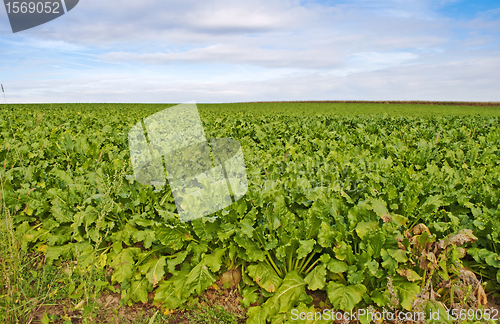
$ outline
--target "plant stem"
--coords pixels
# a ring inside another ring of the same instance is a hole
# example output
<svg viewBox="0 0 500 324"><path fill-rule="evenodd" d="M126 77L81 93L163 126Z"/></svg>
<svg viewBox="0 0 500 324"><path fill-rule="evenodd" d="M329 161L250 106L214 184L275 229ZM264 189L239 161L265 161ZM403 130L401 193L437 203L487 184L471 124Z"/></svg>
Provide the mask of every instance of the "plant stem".
<svg viewBox="0 0 500 324"><path fill-rule="evenodd" d="M320 260L319 257L305 272L305 273L309 273ZM311 259L312 261L312 257L317 253L314 253L310 258L310 260L308 260L304 266L304 267L307 266L310 261Z"/></svg>
<svg viewBox="0 0 500 324"><path fill-rule="evenodd" d="M266 253L267 256L269 258L265 261L269 260L268 264L271 265L278 275L279 277L283 277L283 274L279 268L274 262L271 256L267 250Z"/></svg>
<svg viewBox="0 0 500 324"><path fill-rule="evenodd" d="M300 273L304 272L304 270L307 266L311 260L312 260L316 253L315 252L311 253L311 254L307 260L308 261L304 261L301 266L299 272ZM302 260L306 260L305 258Z"/></svg>
<svg viewBox="0 0 500 324"><path fill-rule="evenodd" d="M293 252L289 254L288 263L288 268L287 272L291 272L292 270L292 265L293 259L292 261L293 256Z"/></svg>
<svg viewBox="0 0 500 324"><path fill-rule="evenodd" d="M306 258L304 257L300 262L298 266L299 267L295 267L299 270L299 274L301 272L305 262L306 262Z"/></svg>
<svg viewBox="0 0 500 324"><path fill-rule="evenodd" d="M299 261L301 260L298 259L297 258L294 266L294 269L292 270L295 270L299 268Z"/></svg>
<svg viewBox="0 0 500 324"><path fill-rule="evenodd" d="M423 290L425 285L427 270L427 268L424 272L422 281L422 285L421 290Z"/></svg>

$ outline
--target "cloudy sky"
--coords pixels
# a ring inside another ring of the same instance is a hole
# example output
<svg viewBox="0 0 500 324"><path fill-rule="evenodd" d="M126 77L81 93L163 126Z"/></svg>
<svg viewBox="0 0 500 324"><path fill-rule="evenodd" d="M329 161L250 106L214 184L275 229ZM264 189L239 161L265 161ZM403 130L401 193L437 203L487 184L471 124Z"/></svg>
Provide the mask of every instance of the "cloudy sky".
<svg viewBox="0 0 500 324"><path fill-rule="evenodd" d="M25 31L12 33L5 8L0 9L0 82L4 85L7 103L60 102L132 102L171 103L193 101L198 103L289 100L427 100L500 101L500 1L494 0L249 0L242 1L227 0L81 0L75 8L58 19Z"/></svg>

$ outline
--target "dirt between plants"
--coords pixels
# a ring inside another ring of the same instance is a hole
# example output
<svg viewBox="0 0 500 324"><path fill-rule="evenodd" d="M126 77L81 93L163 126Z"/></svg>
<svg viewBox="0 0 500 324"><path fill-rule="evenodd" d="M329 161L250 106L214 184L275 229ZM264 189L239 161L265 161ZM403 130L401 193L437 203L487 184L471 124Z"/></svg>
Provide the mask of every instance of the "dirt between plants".
<svg viewBox="0 0 500 324"><path fill-rule="evenodd" d="M143 304L137 302L131 306L125 306L118 307L121 297L120 293L104 292L96 301L98 311L92 315L92 322L97 323L123 324L126 323L146 323L157 313L162 311L160 307L154 306L152 302L154 295L150 293L148 302ZM241 307L240 302L242 298L237 289L223 289L223 283L219 280L201 295L197 300L202 307L221 307L228 313L235 315L239 319L238 323L245 323L246 317L246 311ZM77 302L67 299L62 301L57 305L53 305L43 306L36 312L33 323L40 323L46 311L48 315L55 315L59 317L60 321L50 322L60 324L69 318L73 324L79 324L83 323L82 305L76 309ZM169 316L167 324L192 324L190 313L201 310L199 310L182 310L176 311ZM313 297L313 304L317 310L322 310L327 308L331 308L327 295L324 291L308 291L306 292ZM488 301L487 308L500 310L499 303L500 301L492 296L488 296ZM332 323L344 323L341 321L336 321ZM119 290L119 285L116 285L115 289ZM383 322L383 324L391 324L388 322ZM403 324L411 322L399 322ZM86 319L91 319L88 315Z"/></svg>
<svg viewBox="0 0 500 324"><path fill-rule="evenodd" d="M154 294L150 293L148 302L143 304L139 303L135 303L131 306L124 305L120 307L119 305L121 297L120 293L115 293L107 291L101 294L101 296L95 301L98 311L90 316L87 315L87 319L95 323L108 323L112 324L139 323L142 319L146 324L157 312L162 313L161 308L153 305ZM223 308L226 312L234 315L239 319L239 323L245 323L246 315L245 309L242 308L240 302L242 298L237 289L222 289L223 284L218 281L197 298L200 306L212 308L218 306ZM65 299L57 305L52 305L42 306L35 314L33 323L40 323L45 314L58 316L59 320L50 323L60 324L69 319L74 324L79 324L83 323L83 305L78 306L76 301ZM167 324L192 324L189 314L198 310L178 310L171 314L168 320ZM114 287L118 290L119 286Z"/></svg>

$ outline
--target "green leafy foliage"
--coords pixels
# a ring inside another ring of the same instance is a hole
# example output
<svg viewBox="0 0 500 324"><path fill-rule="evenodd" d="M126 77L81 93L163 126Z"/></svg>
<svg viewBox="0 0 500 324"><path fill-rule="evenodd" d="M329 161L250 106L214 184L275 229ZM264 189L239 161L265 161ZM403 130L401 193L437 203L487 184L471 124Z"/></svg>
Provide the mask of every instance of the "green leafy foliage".
<svg viewBox="0 0 500 324"><path fill-rule="evenodd" d="M241 142L250 185L247 194L228 208L204 218L185 223L179 221L170 187L149 187L136 182L130 167L127 135L130 128L143 118L167 106L106 106L107 111L91 105L24 106L18 111L7 105L0 110L0 170L3 204L15 216L14 225L23 236L23 248L43 251L48 265L70 255L86 266L94 264L112 271L111 284L120 284L123 303L146 302L153 292L154 303L174 310L212 285L221 274L229 270L242 269L238 286L248 310L249 323L287 323L292 308L311 310L310 291L325 291L333 307L346 311L371 305L391 307L391 299L397 299L399 308L410 310L418 300L417 295L426 289L439 292L442 302L451 302L459 295L442 282L457 282L465 277L462 262L488 282L491 291L498 290L500 282L498 204L500 200L500 130L498 117L414 116L339 116L318 108L306 112L299 104L285 114L281 106L223 106L199 106L207 138L233 138ZM426 304L429 309L438 307L434 300ZM387 277L393 278L393 291L387 284Z"/></svg>

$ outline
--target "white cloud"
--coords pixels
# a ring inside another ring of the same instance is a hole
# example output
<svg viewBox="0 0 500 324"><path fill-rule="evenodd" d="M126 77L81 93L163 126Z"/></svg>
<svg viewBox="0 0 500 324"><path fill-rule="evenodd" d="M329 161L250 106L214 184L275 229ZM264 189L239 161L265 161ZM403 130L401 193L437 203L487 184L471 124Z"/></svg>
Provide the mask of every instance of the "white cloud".
<svg viewBox="0 0 500 324"><path fill-rule="evenodd" d="M341 54L334 51L329 51L317 49L310 49L302 50L292 49L288 50L284 49L270 49L258 48L247 46L236 46L220 44L201 48L194 49L179 53L162 53L146 54L115 52L107 53L102 59L113 61L137 61L145 63L158 64L169 64L177 62L214 63L237 64L247 64L273 68L293 67L304 68L304 69L311 68L317 69L322 68L331 68L341 63Z"/></svg>
<svg viewBox="0 0 500 324"><path fill-rule="evenodd" d="M422 100L498 101L497 89L498 75L496 71L500 70L500 57L488 57L478 60L467 60L455 61L439 64L410 65L366 72L357 72L343 76L327 75L319 73L295 74L261 80L218 81L178 81L170 76L165 77L131 74L114 74L103 77L81 76L56 80L47 80L42 83L33 81L19 82L10 86L8 97L9 102L70 102L77 98L84 102L186 102L192 100L199 102L230 102L272 100Z"/></svg>

